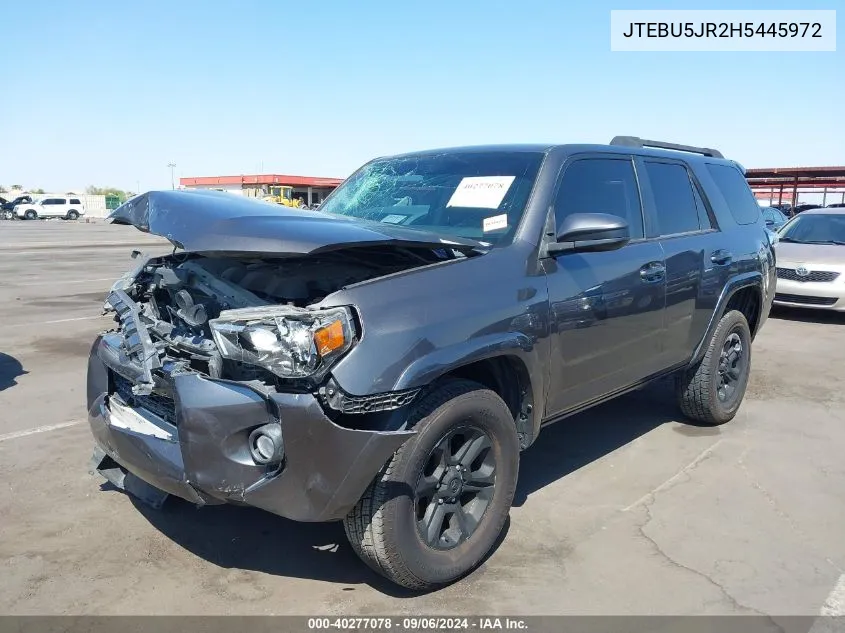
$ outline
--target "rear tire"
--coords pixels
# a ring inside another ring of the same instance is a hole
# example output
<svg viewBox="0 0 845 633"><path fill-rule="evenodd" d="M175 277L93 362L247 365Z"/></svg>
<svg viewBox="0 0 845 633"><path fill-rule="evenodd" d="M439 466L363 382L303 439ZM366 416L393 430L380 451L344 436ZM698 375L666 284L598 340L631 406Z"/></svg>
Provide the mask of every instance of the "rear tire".
<svg viewBox="0 0 845 633"><path fill-rule="evenodd" d="M68 220L76 220L79 218L79 214L76 210L72 210L67 213L66 218Z"/></svg>
<svg viewBox="0 0 845 633"><path fill-rule="evenodd" d="M344 521L345 531L354 551L375 571L402 586L414 590L429 590L457 580L477 567L488 554L498 539L508 515L516 487L519 459L519 445L513 417L500 397L480 384L463 380L445 382L419 401L409 417L409 423L417 432L394 454Z"/></svg>
<svg viewBox="0 0 845 633"><path fill-rule="evenodd" d="M724 424L735 416L744 397L750 373L751 363L751 332L745 316L740 311L732 310L722 317L709 343L703 359L693 368L680 372L676 377L676 392L680 407L685 416L704 425L713 426Z"/></svg>
<svg viewBox="0 0 845 633"><path fill-rule="evenodd" d="M37 219L38 215L37 214L34 210L27 210L24 215L25 219L29 220L33 220Z"/></svg>

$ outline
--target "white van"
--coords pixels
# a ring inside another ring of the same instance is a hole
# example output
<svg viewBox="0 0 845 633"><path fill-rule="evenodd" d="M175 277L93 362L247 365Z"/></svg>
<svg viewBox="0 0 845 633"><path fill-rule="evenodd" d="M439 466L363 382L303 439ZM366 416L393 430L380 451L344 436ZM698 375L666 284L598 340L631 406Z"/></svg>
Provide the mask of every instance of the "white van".
<svg viewBox="0 0 845 633"><path fill-rule="evenodd" d="M34 220L40 218L62 218L70 220L75 220L84 214L84 206L79 198L53 197L46 197L27 204L22 204L15 206L14 211L17 218L21 219Z"/></svg>

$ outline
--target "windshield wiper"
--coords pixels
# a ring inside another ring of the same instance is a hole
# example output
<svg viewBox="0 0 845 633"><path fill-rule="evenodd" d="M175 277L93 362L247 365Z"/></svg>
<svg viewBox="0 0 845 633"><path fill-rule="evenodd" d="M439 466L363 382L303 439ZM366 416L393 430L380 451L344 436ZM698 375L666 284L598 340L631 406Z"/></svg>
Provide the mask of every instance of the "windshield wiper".
<svg viewBox="0 0 845 633"><path fill-rule="evenodd" d="M470 238L443 237L439 240L445 248L452 248L461 251L465 254L473 253L474 255L485 254L491 250L492 246L477 241Z"/></svg>
<svg viewBox="0 0 845 633"><path fill-rule="evenodd" d="M836 240L821 240L817 241L812 241L804 242L809 244L824 245L841 245L839 246L845 245L845 242Z"/></svg>
<svg viewBox="0 0 845 633"><path fill-rule="evenodd" d="M788 237L780 237L779 241L781 242L800 243L806 243L806 242L792 238Z"/></svg>

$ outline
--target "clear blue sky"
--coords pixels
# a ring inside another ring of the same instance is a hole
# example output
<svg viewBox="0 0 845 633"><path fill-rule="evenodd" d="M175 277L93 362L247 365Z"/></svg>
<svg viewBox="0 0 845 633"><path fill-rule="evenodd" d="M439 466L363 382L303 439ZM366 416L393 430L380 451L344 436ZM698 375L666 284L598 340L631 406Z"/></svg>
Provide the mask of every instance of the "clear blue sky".
<svg viewBox="0 0 845 633"><path fill-rule="evenodd" d="M42 2L3 2L3 34L0 40L0 184L60 190L94 185L146 190L170 186L168 162L175 161L177 177L263 172L343 177L372 156L432 147L497 142L606 142L616 133L717 147L748 167L845 164L845 48L842 32L836 53L622 53L609 51L610 9L665 8L843 9L842 1L707 2L598 0L574 3L552 0L387 2L380 0L320 2L246 1Z"/></svg>

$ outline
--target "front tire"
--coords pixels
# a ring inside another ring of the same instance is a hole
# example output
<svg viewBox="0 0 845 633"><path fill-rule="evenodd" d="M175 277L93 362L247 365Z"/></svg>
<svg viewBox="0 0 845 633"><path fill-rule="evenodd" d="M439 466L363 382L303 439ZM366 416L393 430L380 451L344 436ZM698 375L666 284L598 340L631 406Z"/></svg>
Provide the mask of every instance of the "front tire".
<svg viewBox="0 0 845 633"><path fill-rule="evenodd" d="M516 488L519 460L519 445L513 417L500 397L476 382L458 380L445 383L419 400L409 418L409 424L418 432L398 450L376 478L344 521L347 536L355 552L373 569L401 586L416 590L429 590L457 580L477 567L494 546L506 521Z"/></svg>
<svg viewBox="0 0 845 633"><path fill-rule="evenodd" d="M682 372L676 378L676 388L679 405L685 416L704 425L713 426L724 424L734 418L744 397L750 373L751 361L751 334L747 320L741 312L732 310L722 317L713 335L703 358L697 366Z"/></svg>

